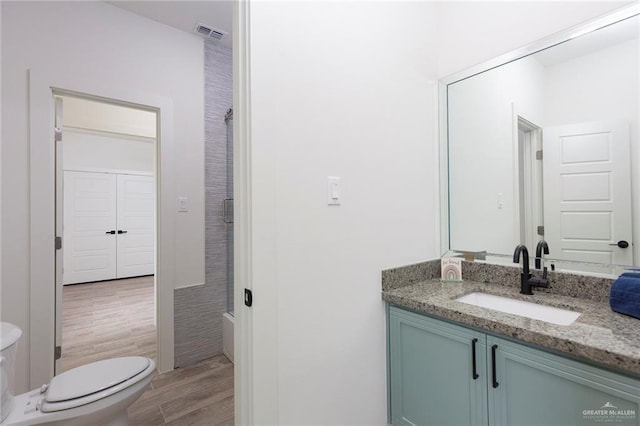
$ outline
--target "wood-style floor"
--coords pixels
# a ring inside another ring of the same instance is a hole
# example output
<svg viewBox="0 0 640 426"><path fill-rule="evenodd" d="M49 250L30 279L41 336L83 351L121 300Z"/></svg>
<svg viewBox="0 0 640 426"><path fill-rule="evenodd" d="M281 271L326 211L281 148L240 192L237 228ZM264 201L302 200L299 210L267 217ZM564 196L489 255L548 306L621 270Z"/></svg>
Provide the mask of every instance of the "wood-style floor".
<svg viewBox="0 0 640 426"><path fill-rule="evenodd" d="M156 335L154 307L154 276L82 284L63 286L62 345L61 372L95 361L121 356L144 356L156 360Z"/></svg>
<svg viewBox="0 0 640 426"><path fill-rule="evenodd" d="M150 386L140 398L128 410L130 422L130 426L153 426L160 425L185 426L189 425L204 426L234 425L234 370L233 365L223 354L200 362L194 366L176 369L167 373L155 375Z"/></svg>
<svg viewBox="0 0 640 426"><path fill-rule="evenodd" d="M138 355L156 359L156 334L154 314L154 291L153 276L66 286L63 290L63 326L61 372L94 361L120 356ZM234 424L233 365L225 356L221 355L201 362L191 367L181 368L162 374L155 373L149 388L129 409L130 426L177 425L197 425L201 426L230 425Z"/></svg>

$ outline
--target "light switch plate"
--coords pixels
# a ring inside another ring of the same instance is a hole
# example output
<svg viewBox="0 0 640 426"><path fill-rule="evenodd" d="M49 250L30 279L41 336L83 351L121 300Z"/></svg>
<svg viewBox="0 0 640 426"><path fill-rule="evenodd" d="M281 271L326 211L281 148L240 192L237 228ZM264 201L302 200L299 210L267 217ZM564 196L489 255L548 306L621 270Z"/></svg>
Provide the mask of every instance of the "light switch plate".
<svg viewBox="0 0 640 426"><path fill-rule="evenodd" d="M179 197L178 200L178 211L181 212L188 212L188 198L186 197Z"/></svg>
<svg viewBox="0 0 640 426"><path fill-rule="evenodd" d="M341 177L333 177L329 176L327 182L328 182L327 189L327 199L328 205L341 205Z"/></svg>

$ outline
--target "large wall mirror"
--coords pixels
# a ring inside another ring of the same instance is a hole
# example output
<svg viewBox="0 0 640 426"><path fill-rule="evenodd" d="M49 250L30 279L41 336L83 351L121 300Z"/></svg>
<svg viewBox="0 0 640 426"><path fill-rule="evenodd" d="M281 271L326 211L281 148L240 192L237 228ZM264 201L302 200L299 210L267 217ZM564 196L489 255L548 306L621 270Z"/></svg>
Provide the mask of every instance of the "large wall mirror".
<svg viewBox="0 0 640 426"><path fill-rule="evenodd" d="M559 269L615 276L625 267L640 265L640 162L639 118L640 80L639 55L640 9L637 4L622 9L442 81L441 87L442 127L442 247L447 251L470 253L487 261L509 262L516 245L524 242L531 253L540 239L546 240L551 250L547 260Z"/></svg>

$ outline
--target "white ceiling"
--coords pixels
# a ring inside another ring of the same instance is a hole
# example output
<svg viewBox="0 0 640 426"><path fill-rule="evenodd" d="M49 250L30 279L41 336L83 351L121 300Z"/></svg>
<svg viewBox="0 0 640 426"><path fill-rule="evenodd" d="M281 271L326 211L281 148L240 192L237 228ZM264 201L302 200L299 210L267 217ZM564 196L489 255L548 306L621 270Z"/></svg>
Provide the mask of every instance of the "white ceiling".
<svg viewBox="0 0 640 426"><path fill-rule="evenodd" d="M227 33L221 40L215 42L231 48L232 44L232 18L233 2L229 0L213 0L197 1L183 0L166 1L158 0L152 1L120 0L118 1L105 1L109 4L167 25L197 35L193 30L197 22L204 24Z"/></svg>

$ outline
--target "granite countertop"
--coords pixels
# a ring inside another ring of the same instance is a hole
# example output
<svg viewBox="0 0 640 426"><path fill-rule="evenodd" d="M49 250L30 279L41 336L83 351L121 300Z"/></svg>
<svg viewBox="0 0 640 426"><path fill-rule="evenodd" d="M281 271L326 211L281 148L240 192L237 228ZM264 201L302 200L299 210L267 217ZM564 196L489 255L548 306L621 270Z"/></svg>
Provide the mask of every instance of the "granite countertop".
<svg viewBox="0 0 640 426"><path fill-rule="evenodd" d="M521 295L518 286L508 286L477 281L466 280L461 283L443 283L438 279L427 279L419 281L414 280L406 285L383 288L382 296L383 300L393 305L414 311L435 316L461 324L525 342L588 361L635 376L640 376L640 320L613 312L607 302L555 294L551 291L537 293L531 296ZM456 301L452 299L477 291L577 311L582 313L576 321L568 326L557 325L516 315L504 313Z"/></svg>

